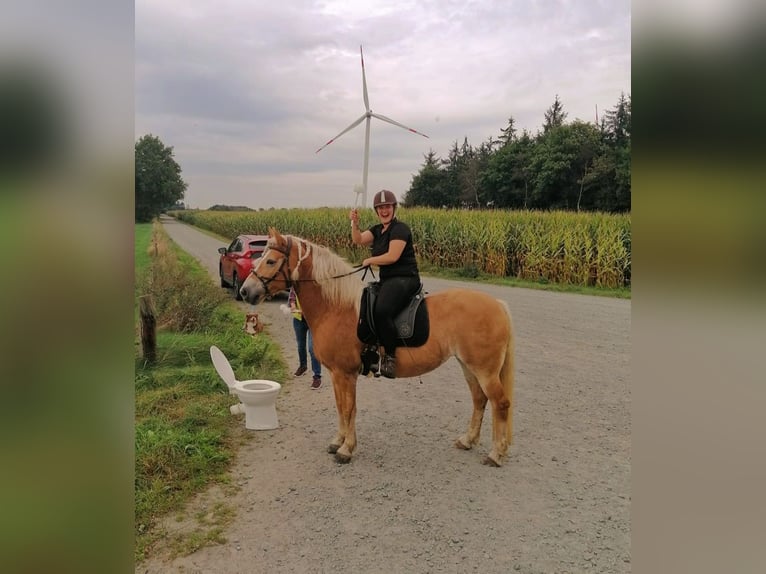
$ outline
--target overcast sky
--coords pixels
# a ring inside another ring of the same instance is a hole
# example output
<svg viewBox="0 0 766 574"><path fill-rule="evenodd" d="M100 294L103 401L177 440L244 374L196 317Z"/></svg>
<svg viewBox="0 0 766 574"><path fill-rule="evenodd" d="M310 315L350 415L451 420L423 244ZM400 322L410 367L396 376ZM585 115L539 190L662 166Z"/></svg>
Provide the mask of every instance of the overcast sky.
<svg viewBox="0 0 766 574"><path fill-rule="evenodd" d="M558 93L569 119L591 120L616 104L621 92L631 92L631 17L629 0L503 0L382 0L287 0L282 2L251 0L137 0L135 4L135 138L151 133L173 148L188 185L186 205L202 209L218 204L275 207L351 206L357 199L353 189L363 181L364 122L317 154L316 150L364 113L359 45L363 45L370 109L428 135L428 139L372 118L367 202L382 187L403 195L430 150L445 158L455 140L476 146L498 136L510 117L533 133L541 129L544 113Z"/></svg>

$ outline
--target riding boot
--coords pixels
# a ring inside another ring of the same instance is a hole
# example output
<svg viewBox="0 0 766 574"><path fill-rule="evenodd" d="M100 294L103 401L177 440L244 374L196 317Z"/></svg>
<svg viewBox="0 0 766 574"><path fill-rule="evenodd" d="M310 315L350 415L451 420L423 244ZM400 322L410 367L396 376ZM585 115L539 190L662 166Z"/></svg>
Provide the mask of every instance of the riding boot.
<svg viewBox="0 0 766 574"><path fill-rule="evenodd" d="M396 377L395 372L396 363L395 356L387 354L381 359L380 373L384 376L392 379Z"/></svg>

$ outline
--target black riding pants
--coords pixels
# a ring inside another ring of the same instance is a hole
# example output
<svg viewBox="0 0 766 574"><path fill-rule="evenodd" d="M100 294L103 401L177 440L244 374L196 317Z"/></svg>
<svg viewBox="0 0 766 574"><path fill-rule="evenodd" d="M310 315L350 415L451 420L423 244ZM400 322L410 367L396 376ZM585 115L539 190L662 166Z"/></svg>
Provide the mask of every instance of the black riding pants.
<svg viewBox="0 0 766 574"><path fill-rule="evenodd" d="M420 276L410 276L408 277L392 277L381 281L379 292L375 303L374 318L379 341L384 348L387 355L394 355L397 345L397 336L394 321L395 316L404 309L412 296L416 293L420 285Z"/></svg>

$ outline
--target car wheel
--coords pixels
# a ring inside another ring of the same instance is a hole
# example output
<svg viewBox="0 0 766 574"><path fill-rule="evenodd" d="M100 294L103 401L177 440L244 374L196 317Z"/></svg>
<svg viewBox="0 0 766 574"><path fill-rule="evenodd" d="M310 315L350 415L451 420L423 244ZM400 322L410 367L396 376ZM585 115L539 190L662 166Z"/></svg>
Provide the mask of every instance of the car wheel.
<svg viewBox="0 0 766 574"><path fill-rule="evenodd" d="M238 279L236 272L235 272L233 276L233 283L235 295L235 299L238 301L242 301L242 297L240 293L241 284Z"/></svg>
<svg viewBox="0 0 766 574"><path fill-rule="evenodd" d="M229 286L228 283L226 283L223 277L223 273L222 268L219 264L219 272L220 282L220 286L225 288Z"/></svg>

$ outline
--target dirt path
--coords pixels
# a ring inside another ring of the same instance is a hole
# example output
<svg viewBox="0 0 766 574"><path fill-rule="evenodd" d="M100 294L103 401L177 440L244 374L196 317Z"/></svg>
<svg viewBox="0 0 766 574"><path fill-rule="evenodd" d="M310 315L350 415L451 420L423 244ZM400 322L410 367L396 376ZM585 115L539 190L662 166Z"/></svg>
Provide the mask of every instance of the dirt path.
<svg viewBox="0 0 766 574"><path fill-rule="evenodd" d="M466 452L453 448L453 440L465 430L471 410L470 396L455 359L420 379L359 379L357 425L359 443L351 464L339 466L325 450L337 427L334 400L329 379L319 391L309 390L310 374L285 382L277 403L281 428L273 431L252 431L252 441L242 449L232 477L241 488L233 501L238 514L226 534L228 542L167 563L155 558L136 567L137 572L265 573L494 572L550 573L630 572L630 301L493 286L461 284L499 297L510 305L516 332L516 387L514 399L514 443L504 467L495 470L479 463L489 448L490 411L485 418L479 448ZM223 244L183 224L170 220L164 226L175 242L200 259L217 279L217 248ZM289 366L296 365L295 341L289 320L278 310L279 300L258 306L272 336L282 347ZM424 277L426 290L435 292L460 283Z"/></svg>

